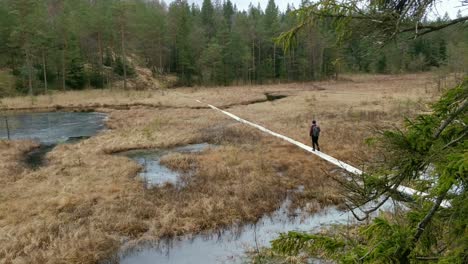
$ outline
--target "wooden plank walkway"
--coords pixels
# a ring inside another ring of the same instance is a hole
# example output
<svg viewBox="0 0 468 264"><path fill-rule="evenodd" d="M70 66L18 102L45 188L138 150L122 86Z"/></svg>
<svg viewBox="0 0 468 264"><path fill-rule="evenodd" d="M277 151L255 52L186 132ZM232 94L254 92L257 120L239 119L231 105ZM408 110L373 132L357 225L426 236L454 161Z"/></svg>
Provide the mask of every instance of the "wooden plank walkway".
<svg viewBox="0 0 468 264"><path fill-rule="evenodd" d="M357 175L362 175L363 171L351 165L337 159L331 156L319 151L315 151L309 146L300 142L283 135L270 130L264 127L257 124L241 118L231 113L218 108L218 107L212 105L201 101L197 99L195 99L198 103L206 105L212 109L220 112L241 123L248 125L266 133L286 141L299 147L333 164L338 167L343 169L350 173ZM429 194L404 186L398 186L397 189L400 193L405 194L410 196L414 196L427 197ZM444 200L441 204L442 207L447 208L451 206L451 202ZM430 200L435 201L435 198Z"/></svg>

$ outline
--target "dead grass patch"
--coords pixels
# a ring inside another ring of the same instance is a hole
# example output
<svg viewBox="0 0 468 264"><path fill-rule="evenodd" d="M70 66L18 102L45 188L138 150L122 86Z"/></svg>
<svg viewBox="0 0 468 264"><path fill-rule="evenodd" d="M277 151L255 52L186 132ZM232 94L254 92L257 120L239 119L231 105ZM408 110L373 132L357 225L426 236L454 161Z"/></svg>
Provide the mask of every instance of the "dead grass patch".
<svg viewBox="0 0 468 264"><path fill-rule="evenodd" d="M27 170L21 163L25 154L34 149L39 147L38 143L31 141L14 141L0 140L0 184L6 184L4 183L15 181L21 178L21 175Z"/></svg>
<svg viewBox="0 0 468 264"><path fill-rule="evenodd" d="M165 166L171 169L171 170L178 171L185 173L187 173L196 170L199 166L197 159L195 158L193 154L179 153L171 153L173 154L166 155L162 157L160 163Z"/></svg>

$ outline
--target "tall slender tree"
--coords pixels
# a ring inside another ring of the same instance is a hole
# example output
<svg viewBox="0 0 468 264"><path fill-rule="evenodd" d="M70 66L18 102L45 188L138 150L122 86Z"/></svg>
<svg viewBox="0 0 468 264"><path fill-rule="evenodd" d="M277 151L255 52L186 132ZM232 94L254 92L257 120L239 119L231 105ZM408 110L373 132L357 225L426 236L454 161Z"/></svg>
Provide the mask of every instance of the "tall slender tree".
<svg viewBox="0 0 468 264"><path fill-rule="evenodd" d="M115 3L113 8L113 12L115 24L119 35L120 43L121 58L123 73L123 86L124 90L128 90L127 83L127 75L128 67L127 62L128 64L127 55L127 36L129 24L129 12L133 6L131 3L124 1L119 1Z"/></svg>
<svg viewBox="0 0 468 264"><path fill-rule="evenodd" d="M207 35L208 40L215 36L216 32L215 25L215 13L213 5L211 1L212 0L203 0L203 2L201 10L201 15L200 13L202 24L203 26Z"/></svg>
<svg viewBox="0 0 468 264"><path fill-rule="evenodd" d="M34 72L33 63L34 41L37 37L38 28L37 28L35 12L38 6L38 2L30 0L19 0L10 2L12 10L11 12L15 15L16 21L18 22L15 28L13 29L10 40L11 44L20 48L23 54L25 64L24 70L27 77L28 88L28 92L32 97L33 93L33 82Z"/></svg>

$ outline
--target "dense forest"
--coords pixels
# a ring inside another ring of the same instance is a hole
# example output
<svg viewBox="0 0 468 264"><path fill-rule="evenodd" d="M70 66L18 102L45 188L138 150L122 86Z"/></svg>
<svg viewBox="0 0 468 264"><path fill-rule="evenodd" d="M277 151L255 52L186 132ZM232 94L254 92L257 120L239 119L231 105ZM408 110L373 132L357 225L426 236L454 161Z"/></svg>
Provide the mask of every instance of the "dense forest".
<svg viewBox="0 0 468 264"><path fill-rule="evenodd" d="M468 37L468 31L463 31L461 25L438 31L413 40L407 41L410 36L398 36L407 40L400 43L397 39L382 44L362 34L361 30L351 31L344 35L337 34L333 26L333 19L323 20L297 35L296 44L286 51L276 40L278 36L296 25L298 20L293 7L288 7L284 12L279 10L274 1L270 0L265 9L251 5L248 11L240 10L230 1L216 1L204 0L201 7L183 0L175 0L168 5L161 1L139 0L124 1L114 0L0 0L0 97L20 93L45 93L52 88L58 90L112 87L118 80L124 88L128 87L127 80L137 74L136 66L150 69L153 77L178 76L173 85L207 85L258 84L283 81L302 81L329 78L344 72L400 73L430 70L434 67L448 66L449 70L463 71L467 66L468 49L465 44ZM448 20L448 16L428 23L438 24Z"/></svg>

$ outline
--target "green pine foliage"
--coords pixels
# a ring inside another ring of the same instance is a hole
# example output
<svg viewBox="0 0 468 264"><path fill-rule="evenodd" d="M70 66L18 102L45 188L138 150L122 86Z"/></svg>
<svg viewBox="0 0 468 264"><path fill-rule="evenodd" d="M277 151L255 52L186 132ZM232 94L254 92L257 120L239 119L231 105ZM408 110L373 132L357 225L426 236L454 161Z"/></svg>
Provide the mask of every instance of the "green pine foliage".
<svg viewBox="0 0 468 264"><path fill-rule="evenodd" d="M7 71L0 71L0 98L6 97L9 96L13 96L15 92L14 90L15 80L14 76L11 73Z"/></svg>
<svg viewBox="0 0 468 264"><path fill-rule="evenodd" d="M305 10L294 11L290 8L281 11L274 0L269 0L266 6L251 6L246 10L238 10L232 1L215 2L211 0L190 4L185 0L175 0L168 4L158 1L131 0L127 1L111 0L94 1L80 0L62 0L58 1L38 0L0 0L0 69L11 69L19 79L20 91L28 92L30 82L35 93L42 92L47 78L49 89L74 89L81 81L75 75L77 58L85 68L95 67L110 74L106 77L110 82L120 80L123 74L122 56L126 56L126 61L138 61L139 66L150 68L156 76L172 74L178 75L179 85L217 85L273 83L277 82L318 80L339 77L339 74L348 72L397 73L427 71L439 67L447 67L450 71L464 72L468 64L467 32L461 23L413 40L411 31L383 45L378 41L382 30L362 21L345 18L322 18L311 21L302 20L307 16L310 6L328 8L335 8L331 11L350 15L351 11L341 8L336 1L320 1L317 5L304 1L301 5ZM85 83L98 88L102 86L102 77L93 70ZM286 48L277 42L279 36L287 37L289 33L291 40ZM430 22L431 27L436 27L448 21L447 17ZM132 66L128 63L130 79L134 78ZM291 36L289 29L304 29ZM46 67L46 79L40 71ZM206 63L214 57L213 66ZM78 79L67 81L67 76ZM302 22L311 22L304 28ZM372 1L377 5L380 1Z"/></svg>
<svg viewBox="0 0 468 264"><path fill-rule="evenodd" d="M223 60L222 47L215 41L208 45L208 48L204 50L201 56L200 66L203 72L202 79L204 84L208 85L213 84L218 84L223 82L224 75L223 68Z"/></svg>
<svg viewBox="0 0 468 264"><path fill-rule="evenodd" d="M124 65L122 57L117 57L115 61L115 64L113 68L114 72L115 73L120 76L124 76ZM126 59L125 67L127 76L131 77L136 75L134 74L136 74L134 66L127 60Z"/></svg>
<svg viewBox="0 0 468 264"><path fill-rule="evenodd" d="M95 65L93 65L92 69L91 67L89 74L88 72L89 83L92 87L99 88L104 88L105 86L105 77L102 71L102 70L99 69L99 66Z"/></svg>
<svg viewBox="0 0 468 264"><path fill-rule="evenodd" d="M85 87L86 83L86 74L84 68L84 66L80 59L75 58L77 59L72 59L68 67L66 78L66 83L70 88L75 89L82 89Z"/></svg>

